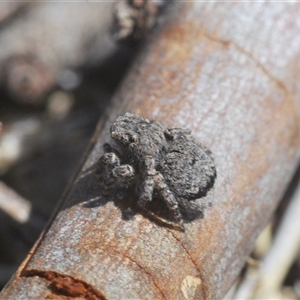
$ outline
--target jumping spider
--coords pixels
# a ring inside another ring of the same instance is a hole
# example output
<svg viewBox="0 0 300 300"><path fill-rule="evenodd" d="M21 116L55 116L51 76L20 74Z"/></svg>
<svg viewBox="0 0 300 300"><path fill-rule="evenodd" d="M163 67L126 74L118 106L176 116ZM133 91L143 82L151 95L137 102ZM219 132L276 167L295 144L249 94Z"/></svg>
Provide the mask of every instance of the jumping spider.
<svg viewBox="0 0 300 300"><path fill-rule="evenodd" d="M121 199L128 188L135 187L138 198L137 206L151 213L145 206L152 200L154 194L164 201L171 213L177 225L173 223L174 227L178 227L184 231L182 212L187 216L191 215L202 214L204 208L208 205L207 200L202 199L213 186L216 176L216 171L210 151L201 145L190 135L190 131L180 128L170 128L166 129L158 123L131 113L127 113L117 118L116 122L112 124L110 130L111 136L116 143L117 148L113 148L109 144L105 144L106 153L98 159L96 174L104 194L117 194Z"/></svg>

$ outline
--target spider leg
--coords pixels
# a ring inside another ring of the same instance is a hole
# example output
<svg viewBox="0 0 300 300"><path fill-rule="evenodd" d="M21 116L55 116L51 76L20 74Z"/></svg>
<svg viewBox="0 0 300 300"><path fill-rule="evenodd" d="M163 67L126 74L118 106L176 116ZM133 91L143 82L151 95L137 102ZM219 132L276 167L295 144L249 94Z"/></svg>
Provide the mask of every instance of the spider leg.
<svg viewBox="0 0 300 300"><path fill-rule="evenodd" d="M132 166L128 165L121 165L119 157L113 152L108 152L101 156L97 163L96 168L96 175L103 190L103 194L111 194L111 192L115 193L118 198L122 198L125 190L126 189L133 185L134 182L135 172Z"/></svg>
<svg viewBox="0 0 300 300"><path fill-rule="evenodd" d="M154 186L158 186L160 193L166 202L170 210L172 210L173 204L177 207L177 210L181 216L176 201L173 195L169 190L167 186L164 182L161 174L155 170L155 162L154 158L150 157L146 157L144 164L142 167L143 181L138 191L140 196L137 204L148 216L164 224L166 224L180 231L184 231L184 227L181 218L177 219L175 216L176 221L178 221L179 225L161 218L146 208L146 204L152 200L153 190L154 190ZM157 179L158 173L162 179ZM165 195L170 193L170 195L168 196ZM164 198L167 197L167 199Z"/></svg>
<svg viewBox="0 0 300 300"><path fill-rule="evenodd" d="M175 220L178 224L182 231L184 231L184 225L182 215L179 209L178 203L177 200L174 195L170 190L167 184L166 184L162 175L160 172L156 172L155 181L155 183L156 189L158 193L165 202L170 211L172 212Z"/></svg>
<svg viewBox="0 0 300 300"><path fill-rule="evenodd" d="M148 155L145 159L144 163L141 167L142 179L142 183L140 184L138 192L139 196L138 206L142 208L144 208L148 202L152 201L152 197L154 188L154 177L156 172L155 167L155 161L153 157L149 156Z"/></svg>
<svg viewBox="0 0 300 300"><path fill-rule="evenodd" d="M97 177L101 177L100 180L102 177L102 176L111 172L115 167L120 166L120 160L118 156L113 152L110 152L106 153L100 157L96 165L96 173Z"/></svg>
<svg viewBox="0 0 300 300"><path fill-rule="evenodd" d="M191 130L178 127L173 127L175 128L167 128L164 132L165 135L167 139L172 140L174 140L176 136L180 136L184 135L191 134Z"/></svg>
<svg viewBox="0 0 300 300"><path fill-rule="evenodd" d="M112 153L116 154L120 159L121 155L120 152L116 149L111 146L111 145L107 143L106 142L103 146L105 153Z"/></svg>
<svg viewBox="0 0 300 300"><path fill-rule="evenodd" d="M133 183L133 181L135 173L135 172L132 166L125 164L126 165L122 165L115 167L112 171L112 176L116 179L122 180L123 184L128 184L127 188L128 187Z"/></svg>

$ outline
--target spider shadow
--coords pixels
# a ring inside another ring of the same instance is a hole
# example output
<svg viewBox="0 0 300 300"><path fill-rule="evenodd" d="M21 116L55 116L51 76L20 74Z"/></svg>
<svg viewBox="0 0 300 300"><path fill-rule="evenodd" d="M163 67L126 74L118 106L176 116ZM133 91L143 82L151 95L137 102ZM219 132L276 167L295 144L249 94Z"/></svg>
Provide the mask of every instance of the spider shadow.
<svg viewBox="0 0 300 300"><path fill-rule="evenodd" d="M112 201L115 205L121 212L121 218L128 221L132 219L137 213L148 219L152 222L161 227L165 227L171 229L182 231L182 228L180 228L169 209L167 207L164 201L163 201L156 196L154 196L153 200L146 206L144 210L137 206L138 197L135 195L135 191L132 189L125 194L122 198L118 198L111 196L103 196L107 202ZM182 212L183 218L185 223L190 223L196 219L200 219L204 217L204 215L202 211L196 213L194 212L193 214ZM84 207L93 208L99 206L99 202L97 199L93 199L83 205Z"/></svg>
<svg viewBox="0 0 300 300"><path fill-rule="evenodd" d="M140 211L136 208L135 202L134 191L128 190L124 195L124 197L118 197L116 193L109 195L103 194L102 190L95 173L96 166L94 164L87 169L77 177L71 188L67 194L67 197L62 209L66 209L71 207L75 205L79 205L85 208L91 208L89 209L105 206L109 202L114 202L115 206L121 211L122 219L126 220L130 220L135 214Z"/></svg>
<svg viewBox="0 0 300 300"><path fill-rule="evenodd" d="M174 219L172 213L168 208L163 200L161 199L154 193L152 202L148 203L144 210L137 206L138 197L133 187L117 195L117 190L115 193L108 195L104 195L95 174L95 165L93 165L77 178L67 197L64 207L65 208L80 204L82 207L91 209L104 206L109 202L114 202L114 205L120 210L122 220L131 220L137 213L148 219L152 222L159 226L174 229L178 225ZM189 223L197 219L203 218L203 212L201 211L191 213L181 210L183 217L184 223Z"/></svg>

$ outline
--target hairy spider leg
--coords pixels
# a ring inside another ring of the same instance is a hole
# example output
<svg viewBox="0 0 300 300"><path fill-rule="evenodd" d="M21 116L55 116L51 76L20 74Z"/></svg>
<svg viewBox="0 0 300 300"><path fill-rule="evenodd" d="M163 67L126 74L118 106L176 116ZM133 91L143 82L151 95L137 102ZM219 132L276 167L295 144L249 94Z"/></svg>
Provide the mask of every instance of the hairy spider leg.
<svg viewBox="0 0 300 300"><path fill-rule="evenodd" d="M191 134L191 130L187 129L180 128L175 127L173 128L169 128L164 131L165 136L169 139L172 140L176 137L174 136L180 136L184 135Z"/></svg>
<svg viewBox="0 0 300 300"><path fill-rule="evenodd" d="M111 172L114 168L120 165L120 160L118 156L114 153L112 152L108 152L101 156L97 163L97 176L103 176L103 170L104 168L107 174Z"/></svg>
<svg viewBox="0 0 300 300"><path fill-rule="evenodd" d="M119 157L113 152L109 152L104 154L99 160L97 164L97 169L96 174L102 186L104 194L108 194L112 192L116 192L117 198L122 198L124 194L124 190L132 186L134 181L135 172L132 166L128 165L121 165Z"/></svg>
<svg viewBox="0 0 300 300"><path fill-rule="evenodd" d="M139 188L140 195L138 203L139 208L140 207L145 207L148 202L152 201L152 197L154 188L154 177L156 173L155 166L155 161L153 157L149 156L148 155L145 159L144 163L141 167L142 178L143 180L140 187Z"/></svg>
<svg viewBox="0 0 300 300"><path fill-rule="evenodd" d="M180 228L181 228L183 232L184 230L183 218L178 206L178 203L174 195L170 190L167 184L166 184L162 175L160 172L156 172L155 179L155 186L158 193L165 202L168 208L173 214L175 220L178 224Z"/></svg>

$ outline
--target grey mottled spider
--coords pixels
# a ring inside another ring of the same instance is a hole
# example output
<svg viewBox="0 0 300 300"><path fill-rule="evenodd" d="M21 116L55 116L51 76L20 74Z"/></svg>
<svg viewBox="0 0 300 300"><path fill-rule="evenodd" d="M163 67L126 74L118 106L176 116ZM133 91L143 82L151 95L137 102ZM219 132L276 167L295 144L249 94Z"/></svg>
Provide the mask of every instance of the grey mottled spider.
<svg viewBox="0 0 300 300"><path fill-rule="evenodd" d="M117 118L116 122L112 124L110 130L111 136L116 143L115 148L105 143L106 153L98 159L96 174L104 194L117 194L119 198L123 197L125 191L129 188L135 187L138 198L137 205L147 211L146 205L151 202L154 194L160 199L165 202L179 228L184 231L182 212L188 216L195 215L202 213L204 208L208 205L207 200L202 199L213 186L216 176L216 170L210 151L200 144L190 135L190 131L180 128L170 128L166 129L158 123L131 113L127 113Z"/></svg>

